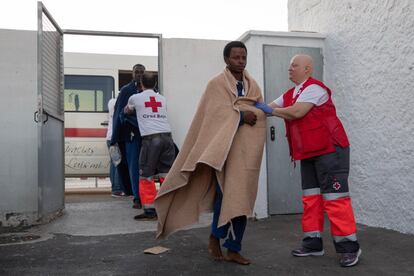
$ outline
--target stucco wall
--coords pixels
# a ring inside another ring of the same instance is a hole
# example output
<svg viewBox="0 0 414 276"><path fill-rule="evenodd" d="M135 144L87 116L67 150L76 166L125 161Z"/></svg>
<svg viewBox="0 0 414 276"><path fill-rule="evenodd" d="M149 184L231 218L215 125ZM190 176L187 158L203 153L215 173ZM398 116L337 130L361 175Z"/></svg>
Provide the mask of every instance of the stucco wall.
<svg viewBox="0 0 414 276"><path fill-rule="evenodd" d="M0 52L1 56L0 69L0 92L1 96L0 105L1 114L0 119L0 127L1 131L0 144L0 226L16 226L20 224L29 225L37 218L38 201L37 170L37 125L33 120L33 114L36 109L37 85L37 61L36 32L8 30L0 30Z"/></svg>
<svg viewBox="0 0 414 276"><path fill-rule="evenodd" d="M210 79L219 73L226 67L222 55L223 49L227 41L211 40L189 39L170 38L172 39L163 39L163 93L166 97L168 102L168 113L169 119L172 129L173 138L177 145L181 148L201 97Z"/></svg>
<svg viewBox="0 0 414 276"><path fill-rule="evenodd" d="M311 0L307 1L289 0L288 6L289 14L289 31L315 31L326 35L325 48L325 83L332 88L339 115L348 131L351 144L351 167L350 184L357 221L364 224L383 227L409 233L414 233L414 120L414 98L413 94L414 70L414 2L410 0L389 1L375 0L368 1L350 0Z"/></svg>

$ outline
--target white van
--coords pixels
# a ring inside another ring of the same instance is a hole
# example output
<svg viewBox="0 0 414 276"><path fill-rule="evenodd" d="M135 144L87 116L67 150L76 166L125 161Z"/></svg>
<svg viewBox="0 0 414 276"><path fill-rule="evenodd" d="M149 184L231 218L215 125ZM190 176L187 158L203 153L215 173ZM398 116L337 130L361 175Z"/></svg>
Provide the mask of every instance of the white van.
<svg viewBox="0 0 414 276"><path fill-rule="evenodd" d="M64 53L65 75L64 84L65 136L65 177L103 177L109 175L109 159L106 141L106 136L108 121L108 101L116 95L121 87L131 81L132 66L138 63L143 64L147 70L157 72L157 66L158 56L142 56L76 53Z"/></svg>

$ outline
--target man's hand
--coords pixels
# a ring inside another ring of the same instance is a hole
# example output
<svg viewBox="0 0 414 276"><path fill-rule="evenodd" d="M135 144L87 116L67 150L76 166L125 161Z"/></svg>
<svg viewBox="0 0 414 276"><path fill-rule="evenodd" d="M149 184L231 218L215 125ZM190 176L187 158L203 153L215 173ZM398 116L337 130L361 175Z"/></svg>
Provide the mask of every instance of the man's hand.
<svg viewBox="0 0 414 276"><path fill-rule="evenodd" d="M133 110L127 107L129 106L127 104L124 108L124 113L126 114L130 114L128 115L133 114L134 110Z"/></svg>
<svg viewBox="0 0 414 276"><path fill-rule="evenodd" d="M257 116L251 111L244 111L244 114L243 121L251 126L255 125L256 124Z"/></svg>
<svg viewBox="0 0 414 276"><path fill-rule="evenodd" d="M255 107L261 110L266 114L267 114L271 115L273 110L270 106L263 102L256 102Z"/></svg>

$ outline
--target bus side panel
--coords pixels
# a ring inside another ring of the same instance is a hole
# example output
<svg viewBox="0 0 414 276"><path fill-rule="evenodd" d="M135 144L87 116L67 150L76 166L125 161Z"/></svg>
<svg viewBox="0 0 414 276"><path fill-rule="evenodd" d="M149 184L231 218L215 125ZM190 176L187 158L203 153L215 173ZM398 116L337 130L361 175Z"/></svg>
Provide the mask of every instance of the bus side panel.
<svg viewBox="0 0 414 276"><path fill-rule="evenodd" d="M72 138L70 137L65 139L65 175L69 177L92 176L108 176L110 161L105 139L101 138Z"/></svg>

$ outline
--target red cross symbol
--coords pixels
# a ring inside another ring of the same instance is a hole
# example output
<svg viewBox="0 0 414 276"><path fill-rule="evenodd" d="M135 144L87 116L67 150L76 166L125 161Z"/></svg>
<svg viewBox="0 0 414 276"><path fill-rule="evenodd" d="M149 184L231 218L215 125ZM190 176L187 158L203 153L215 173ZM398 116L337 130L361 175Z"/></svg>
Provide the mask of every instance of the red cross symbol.
<svg viewBox="0 0 414 276"><path fill-rule="evenodd" d="M158 112L158 107L162 107L162 103L161 102L157 102L154 96L151 96L149 102L145 102L145 107L150 107L152 108L152 112Z"/></svg>
<svg viewBox="0 0 414 276"><path fill-rule="evenodd" d="M340 183L336 181L335 183L334 181L333 187L336 191L340 189L341 187Z"/></svg>

